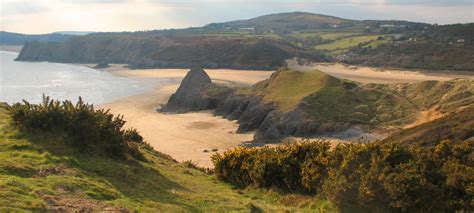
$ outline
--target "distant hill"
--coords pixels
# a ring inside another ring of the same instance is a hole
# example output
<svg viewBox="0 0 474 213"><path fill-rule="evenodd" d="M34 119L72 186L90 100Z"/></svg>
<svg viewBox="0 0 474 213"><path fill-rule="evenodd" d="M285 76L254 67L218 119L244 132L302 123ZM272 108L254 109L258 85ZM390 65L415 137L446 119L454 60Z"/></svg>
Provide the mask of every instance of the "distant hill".
<svg viewBox="0 0 474 213"><path fill-rule="evenodd" d="M32 35L0 31L0 45L22 45L27 42L37 41L40 42L63 42L73 37L75 37L75 35L62 34L58 33L44 34Z"/></svg>
<svg viewBox="0 0 474 213"><path fill-rule="evenodd" d="M126 63L135 68L152 68L165 67L188 68L194 66L209 68L269 69L274 69L285 66L285 60L297 57L313 62L323 62L327 61L383 67L395 67L438 70L459 70L474 71L474 43L472 39L473 24L444 25L440 26L399 20L352 20L317 14L297 12L266 15L250 19L211 24L201 27L180 29L89 34L80 38L68 40L63 44L51 43L47 44L39 43L27 44L17 60L87 63Z"/></svg>
<svg viewBox="0 0 474 213"><path fill-rule="evenodd" d="M349 26L356 23L356 21L330 16L300 12L293 12L291 13L283 13L266 15L246 20L242 20L220 23L215 23L207 25L203 28L208 29L247 29L262 33L263 32L290 33L294 31L302 30L331 28L333 26Z"/></svg>

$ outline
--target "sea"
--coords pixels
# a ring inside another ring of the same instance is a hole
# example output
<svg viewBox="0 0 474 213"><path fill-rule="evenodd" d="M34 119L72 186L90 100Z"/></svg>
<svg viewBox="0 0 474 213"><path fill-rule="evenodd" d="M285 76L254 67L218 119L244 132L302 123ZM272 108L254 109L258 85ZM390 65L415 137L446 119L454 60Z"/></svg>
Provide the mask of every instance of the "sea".
<svg viewBox="0 0 474 213"><path fill-rule="evenodd" d="M31 103L37 103L41 102L43 94L59 100L71 100L76 101L80 95L84 101L97 105L111 102L118 99L150 91L155 87L161 83L166 84L170 79L153 79L153 80L142 78L122 77L114 75L109 72L89 68L81 65L43 62L30 62L14 61L19 53L6 51L0 51L0 102L4 102L11 104L25 100Z"/></svg>

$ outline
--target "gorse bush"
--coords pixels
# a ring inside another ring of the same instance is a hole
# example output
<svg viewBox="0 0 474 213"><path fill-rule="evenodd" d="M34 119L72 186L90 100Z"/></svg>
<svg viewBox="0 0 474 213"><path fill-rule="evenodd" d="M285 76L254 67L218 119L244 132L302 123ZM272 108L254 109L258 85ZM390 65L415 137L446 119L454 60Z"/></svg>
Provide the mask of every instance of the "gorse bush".
<svg viewBox="0 0 474 213"><path fill-rule="evenodd" d="M126 158L128 155L136 158L143 158L138 148L138 144L143 142L142 136L134 129L123 129L125 122L122 116L115 116L107 110L101 109L94 109L93 105L85 103L79 96L78 103L74 104L70 101L63 101L53 100L46 96L43 96L43 100L41 104L31 104L26 101L14 104L10 107L8 107L8 111L15 125L19 126L26 130L39 131L57 133L66 137L68 142L74 147L84 153L91 154L107 155L114 158Z"/></svg>
<svg viewBox="0 0 474 213"><path fill-rule="evenodd" d="M474 210L474 165L472 157L474 149L474 142L469 142L453 145L449 141L445 141L430 149L378 143L362 144L341 144L332 149L327 141L295 143L277 147L251 148L241 147L212 156L215 167L215 173L219 179L244 187L248 186L272 188L294 193L316 194L326 198L342 209L364 209L372 211L435 212L442 212L458 210Z"/></svg>

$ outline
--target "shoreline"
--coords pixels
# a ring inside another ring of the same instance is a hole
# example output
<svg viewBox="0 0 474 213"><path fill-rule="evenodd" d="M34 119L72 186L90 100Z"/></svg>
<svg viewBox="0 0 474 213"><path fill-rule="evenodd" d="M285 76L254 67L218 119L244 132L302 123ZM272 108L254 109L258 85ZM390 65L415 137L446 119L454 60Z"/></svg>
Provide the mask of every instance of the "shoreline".
<svg viewBox="0 0 474 213"><path fill-rule="evenodd" d="M158 85L151 91L140 94L119 99L99 106L101 108L109 108L112 113L123 115L127 122L125 126L136 128L148 143L157 151L164 153L181 162L190 160L201 167L210 168L214 167L210 157L216 152L221 152L233 148L253 139L254 133L251 132L240 134L235 133L238 128L238 121L231 121L219 116L214 116L210 110L180 114L159 113L155 110L162 104L165 104L178 87L179 83L174 84ZM272 72L254 72L251 74L242 75L242 72L247 72L249 71L227 70L206 70L214 82L223 83L228 85L241 86L252 85L259 81L264 80L270 76ZM123 77L144 78L165 78L182 79L188 70L178 70L174 69L160 70L149 70L143 71L131 70L113 71L101 69L115 75Z"/></svg>

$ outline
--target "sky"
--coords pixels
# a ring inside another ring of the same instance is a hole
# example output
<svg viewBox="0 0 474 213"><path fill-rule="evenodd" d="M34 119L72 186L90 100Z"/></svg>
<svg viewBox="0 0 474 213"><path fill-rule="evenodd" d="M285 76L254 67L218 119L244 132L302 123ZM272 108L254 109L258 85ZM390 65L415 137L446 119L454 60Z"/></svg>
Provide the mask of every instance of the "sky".
<svg viewBox="0 0 474 213"><path fill-rule="evenodd" d="M200 26L210 23L246 19L273 13L300 11L316 13L358 20L369 19L391 19L443 24L474 22L474 0L252 0L114 0L0 0L0 31L6 31L33 34L37 34L61 31L132 31L191 27Z"/></svg>

